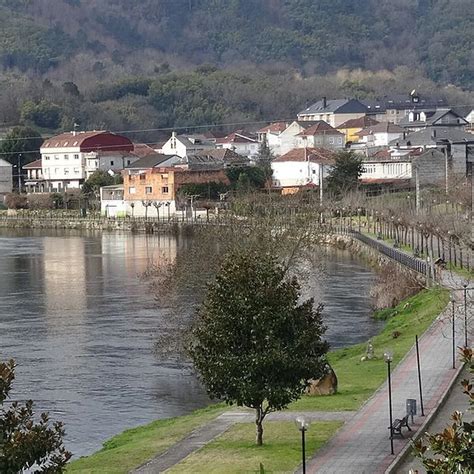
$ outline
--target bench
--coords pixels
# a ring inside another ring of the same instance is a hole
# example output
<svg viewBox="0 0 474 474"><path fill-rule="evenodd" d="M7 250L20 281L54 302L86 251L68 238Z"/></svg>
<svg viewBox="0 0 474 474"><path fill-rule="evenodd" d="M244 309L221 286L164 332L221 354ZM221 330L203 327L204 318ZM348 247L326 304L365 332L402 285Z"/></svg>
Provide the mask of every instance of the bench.
<svg viewBox="0 0 474 474"><path fill-rule="evenodd" d="M408 424L408 420L409 416L407 413L407 415L400 419L395 419L391 427L387 428L392 430L391 431L392 436L397 435L401 436L403 439L402 428L405 427L410 431L412 431Z"/></svg>

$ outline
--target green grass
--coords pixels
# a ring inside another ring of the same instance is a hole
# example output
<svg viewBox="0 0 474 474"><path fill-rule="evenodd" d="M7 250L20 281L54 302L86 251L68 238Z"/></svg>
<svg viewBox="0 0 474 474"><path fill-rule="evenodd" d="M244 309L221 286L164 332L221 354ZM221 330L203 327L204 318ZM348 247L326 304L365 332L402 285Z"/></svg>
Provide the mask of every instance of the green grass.
<svg viewBox="0 0 474 474"><path fill-rule="evenodd" d="M67 472L96 473L126 473L162 452L178 441L182 439L197 427L213 419L221 413L230 409L223 404L219 404L195 411L189 415L162 420L158 420L147 425L127 430L104 443L103 449L88 457L81 458L68 465Z"/></svg>
<svg viewBox="0 0 474 474"><path fill-rule="evenodd" d="M255 425L251 423L244 423L236 424L215 440L189 456L171 469L165 472L169 473L260 473L260 462L265 473L274 472L293 472L300 462L301 458L301 446L300 435L293 422L269 421L264 424L264 446L255 446ZM316 422L310 426L306 437L307 459L330 438L331 438L343 422L332 421L330 422Z"/></svg>
<svg viewBox="0 0 474 474"><path fill-rule="evenodd" d="M336 411L357 410L386 379L386 366L383 360L383 351L388 348L394 351L394 364L398 363L414 343L415 334L421 335L449 302L449 291L434 287L404 301L394 309L379 312L374 316L388 319L383 331L372 339L377 359L363 362L359 359L366 354L366 344L360 344L331 352L328 358L339 379L338 394L331 396L312 397L306 396L290 405L290 410L311 411ZM253 445L254 425L239 424L180 464L181 472L229 472L258 471L259 463L263 463L266 470L290 470L298 464L299 444L293 423L267 422L265 436L267 443L262 449ZM204 424L230 408L219 403L186 416L156 421L145 426L128 430L106 442L103 449L88 457L72 462L68 467L68 472L94 473L125 473L155 456L186 436L195 428ZM309 452L314 452L337 428L340 424L318 423L314 430L310 430ZM395 331L400 332L400 336L394 339L391 334ZM193 464L189 465L190 459L194 459Z"/></svg>
<svg viewBox="0 0 474 474"><path fill-rule="evenodd" d="M383 360L384 349L390 348L394 354L394 366L398 363L414 344L415 335L421 335L427 329L437 316L446 306L449 300L449 291L439 288L428 289L424 290L416 295L404 301L394 309L389 310L392 314L396 314L388 319L383 331L378 335L372 338L376 359L362 362L361 358L366 354L366 344L360 344L331 352L329 356L329 361L338 378L338 394L330 396L304 396L299 400L290 405L290 410L307 411L315 410L332 411L357 410L386 379L386 365ZM393 338L394 331L401 332L397 338Z"/></svg>

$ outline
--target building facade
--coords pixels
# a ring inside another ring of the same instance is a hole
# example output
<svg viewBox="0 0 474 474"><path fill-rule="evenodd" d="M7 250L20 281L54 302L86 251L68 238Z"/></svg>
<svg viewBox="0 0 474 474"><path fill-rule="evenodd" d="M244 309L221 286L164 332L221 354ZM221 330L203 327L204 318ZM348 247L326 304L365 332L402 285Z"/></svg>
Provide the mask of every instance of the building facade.
<svg viewBox="0 0 474 474"><path fill-rule="evenodd" d="M120 160L123 155L133 151L133 144L128 138L106 131L90 131L86 132L69 132L47 139L40 148L42 164L42 173L46 190L50 192L60 192L69 189L78 189L92 172L92 168L88 168L88 157L92 153L110 152L109 157L114 156L116 160ZM97 159L97 168L99 164Z"/></svg>
<svg viewBox="0 0 474 474"><path fill-rule="evenodd" d="M13 184L13 168L11 164L7 161L3 159L0 159L0 198L3 202L3 197L4 195L12 192Z"/></svg>

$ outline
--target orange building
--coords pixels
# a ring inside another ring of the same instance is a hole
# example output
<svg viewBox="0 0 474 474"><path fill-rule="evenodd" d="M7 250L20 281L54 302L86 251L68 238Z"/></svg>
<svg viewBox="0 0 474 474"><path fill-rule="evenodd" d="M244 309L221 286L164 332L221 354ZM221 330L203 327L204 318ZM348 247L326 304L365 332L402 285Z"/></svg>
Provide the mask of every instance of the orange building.
<svg viewBox="0 0 474 474"><path fill-rule="evenodd" d="M215 182L230 184L224 169L202 169L194 170L184 169L177 167L156 167L136 172L124 172L123 177L124 196L123 197L127 207L127 213L137 216L146 215L146 207L152 205L156 207L166 206L172 214L176 212L176 200L179 189L183 184L198 184ZM133 208L133 212L128 210Z"/></svg>

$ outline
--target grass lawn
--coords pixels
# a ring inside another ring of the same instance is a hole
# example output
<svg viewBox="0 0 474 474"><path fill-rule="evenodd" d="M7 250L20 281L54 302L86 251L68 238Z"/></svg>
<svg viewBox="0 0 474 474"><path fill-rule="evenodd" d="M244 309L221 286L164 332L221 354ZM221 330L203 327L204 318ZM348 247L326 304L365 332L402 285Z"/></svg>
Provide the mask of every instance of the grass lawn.
<svg viewBox="0 0 474 474"><path fill-rule="evenodd" d="M380 334L372 338L376 359L364 362L359 359L366 354L366 344L361 344L329 353L329 360L338 377L339 385L337 394L332 396L312 397L306 396L290 405L289 410L310 411L334 411L357 410L386 379L386 366L383 360L383 351L389 347L394 353L394 363L398 363L414 343L415 334L421 335L449 302L449 291L438 288L423 291L392 309L379 312L378 316L387 320L386 326ZM294 424L290 422L266 422L265 427L265 447L254 446L254 424L237 424L216 440L182 462L177 472L258 472L260 462L264 464L265 472L291 470L298 464L300 443ZM68 466L67 472L95 473L125 473L147 461L187 435L193 430L231 408L219 403L186 416L156 421L142 427L128 430L106 442L103 449L92 455L73 462ZM308 452L312 453L328 439L341 424L332 423L319 423L308 432L309 440ZM391 337L394 331L401 332L397 338Z"/></svg>
<svg viewBox="0 0 474 474"><path fill-rule="evenodd" d="M242 423L234 425L222 435L166 472L173 473L259 473L261 463L265 473L274 472L292 472L297 467L301 460L301 439L300 434L293 422L269 421L264 424L264 446L255 446L255 423ZM306 437L307 459L328 440L342 424L342 422L332 421L330 422L316 422L310 426Z"/></svg>
<svg viewBox="0 0 474 474"><path fill-rule="evenodd" d="M162 452L178 441L182 439L197 427L213 419L221 413L231 409L223 404L219 404L195 411L189 415L162 420L158 420L147 425L127 430L104 443L104 448L92 455L72 462L68 465L67 472L96 473L126 473Z"/></svg>
<svg viewBox="0 0 474 474"><path fill-rule="evenodd" d="M394 352L394 365L398 363L414 344L416 334L420 335L427 329L437 316L446 306L449 300L449 291L439 288L424 290L413 297L405 300L394 309L384 311L380 316L386 316L388 312L394 315L388 319L382 333L372 338L373 347L377 358L370 361L361 362L361 358L366 352L366 344L360 344L331 352L329 356L330 363L338 377L338 394L330 396L305 396L290 405L290 410L309 411L313 410L330 411L357 410L386 379L386 365L383 359L384 350L388 348ZM397 338L391 337L394 331L401 332Z"/></svg>

